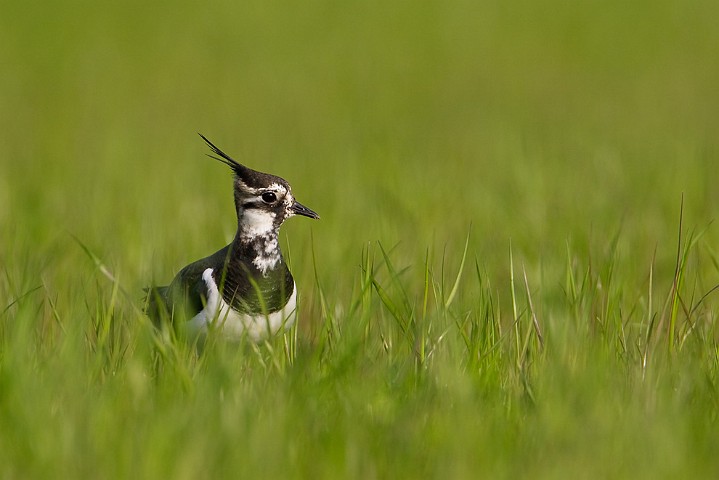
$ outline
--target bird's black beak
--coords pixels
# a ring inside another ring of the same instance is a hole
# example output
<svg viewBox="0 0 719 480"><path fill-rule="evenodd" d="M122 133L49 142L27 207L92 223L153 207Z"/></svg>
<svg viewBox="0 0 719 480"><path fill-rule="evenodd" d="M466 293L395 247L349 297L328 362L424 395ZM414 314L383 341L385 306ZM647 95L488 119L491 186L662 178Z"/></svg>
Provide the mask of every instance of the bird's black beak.
<svg viewBox="0 0 719 480"><path fill-rule="evenodd" d="M299 203L295 201L295 203L291 206L291 210L294 214L301 215L311 218L316 219L320 218L318 214L312 210Z"/></svg>

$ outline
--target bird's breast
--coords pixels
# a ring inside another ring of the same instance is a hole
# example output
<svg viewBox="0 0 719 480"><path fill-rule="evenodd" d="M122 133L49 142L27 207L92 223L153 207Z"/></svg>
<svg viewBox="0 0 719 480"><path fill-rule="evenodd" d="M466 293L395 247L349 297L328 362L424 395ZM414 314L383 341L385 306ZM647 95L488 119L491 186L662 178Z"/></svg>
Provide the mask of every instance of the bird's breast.
<svg viewBox="0 0 719 480"><path fill-rule="evenodd" d="M285 305L277 311L265 314L249 314L237 311L223 299L222 295L213 277L213 268L208 268L201 274L207 290L207 300L203 309L188 322L188 329L195 335L205 334L211 329L216 328L223 337L232 340L238 340L247 335L255 342L263 339L291 326L295 322L297 293L296 286L293 281L292 291Z"/></svg>

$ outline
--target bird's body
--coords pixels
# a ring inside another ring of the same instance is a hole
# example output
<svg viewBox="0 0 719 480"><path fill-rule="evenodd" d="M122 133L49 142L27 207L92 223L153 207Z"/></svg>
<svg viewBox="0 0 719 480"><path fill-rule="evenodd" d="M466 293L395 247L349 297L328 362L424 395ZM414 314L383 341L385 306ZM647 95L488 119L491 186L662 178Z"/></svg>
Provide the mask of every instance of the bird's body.
<svg viewBox="0 0 719 480"><path fill-rule="evenodd" d="M295 321L297 292L294 280L283 258L279 244L279 229L284 220L294 215L301 215L319 219L317 214L296 201L287 182L279 177L254 171L237 163L202 136L219 157L212 157L230 166L235 173L234 192L238 223L237 233L230 244L213 254L184 267L176 276L169 286L150 288L148 294L148 314L159 322L164 317L170 317L176 324L181 323L191 335L203 335L210 329L217 329L223 337L236 340L246 335L256 341L289 327Z"/></svg>

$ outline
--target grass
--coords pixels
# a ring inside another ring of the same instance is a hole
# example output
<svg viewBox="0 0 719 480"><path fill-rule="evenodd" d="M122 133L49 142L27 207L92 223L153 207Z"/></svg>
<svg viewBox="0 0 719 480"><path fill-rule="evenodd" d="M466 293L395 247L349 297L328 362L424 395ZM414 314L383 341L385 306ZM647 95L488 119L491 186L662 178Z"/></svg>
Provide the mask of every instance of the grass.
<svg viewBox="0 0 719 480"><path fill-rule="evenodd" d="M283 2L179 2L171 9L134 1L100 6L74 0L39 4L9 2L0 17L0 302L0 478L178 478L258 477L267 478L607 478L713 478L717 476L719 270L716 185L719 111L716 14L713 2L526 2ZM205 156L198 131L250 167L279 174L291 181L297 199L323 216L319 223L294 218L283 227L284 250L301 291L299 325L264 344L229 345L212 338L203 355L156 332L141 312L144 285L168 282L180 267L223 246L235 232L228 170Z"/></svg>

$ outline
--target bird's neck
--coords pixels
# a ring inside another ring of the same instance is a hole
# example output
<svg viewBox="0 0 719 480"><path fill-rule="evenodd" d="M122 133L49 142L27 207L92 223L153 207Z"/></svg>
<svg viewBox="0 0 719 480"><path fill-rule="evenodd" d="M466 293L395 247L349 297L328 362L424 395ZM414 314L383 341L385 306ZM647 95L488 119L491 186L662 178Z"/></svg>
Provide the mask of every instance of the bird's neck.
<svg viewBox="0 0 719 480"><path fill-rule="evenodd" d="M229 249L228 258L223 273L222 295L224 300L235 309L250 314L264 314L277 311L285 305L294 289L294 280L282 256L279 246L278 232L274 230L264 235L247 236L246 232L239 230Z"/></svg>
<svg viewBox="0 0 719 480"><path fill-rule="evenodd" d="M255 269L264 276L284 265L279 243L279 226L274 224L273 219L266 214L262 216L246 212L239 217L237 233L233 242L232 255L233 259L240 260L250 268Z"/></svg>

